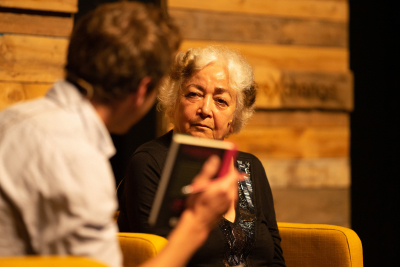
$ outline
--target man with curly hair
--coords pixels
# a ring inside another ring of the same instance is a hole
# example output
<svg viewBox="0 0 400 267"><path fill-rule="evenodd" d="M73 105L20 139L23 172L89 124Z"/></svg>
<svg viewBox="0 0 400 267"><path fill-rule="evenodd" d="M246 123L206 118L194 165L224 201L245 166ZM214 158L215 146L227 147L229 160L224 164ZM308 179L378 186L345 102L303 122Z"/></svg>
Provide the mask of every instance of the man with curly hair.
<svg viewBox="0 0 400 267"><path fill-rule="evenodd" d="M100 6L80 19L73 31L68 51L65 80L57 81L44 98L13 106L0 113L0 256L29 255L73 255L91 257L114 267L122 266L121 254L116 234L117 228L113 218L117 205L114 180L108 159L116 152L109 133L123 133L142 118L153 105L157 94L155 88L169 67L172 55L178 48L180 41L178 30L158 9L133 2L119 2ZM237 172L233 171L226 178L213 183L203 192L192 196L175 231L171 233L168 244L157 257L145 264L149 266L182 266L204 241L218 219L227 209L231 200L236 195ZM204 183L214 175L219 163L211 158L204 166L196 181Z"/></svg>

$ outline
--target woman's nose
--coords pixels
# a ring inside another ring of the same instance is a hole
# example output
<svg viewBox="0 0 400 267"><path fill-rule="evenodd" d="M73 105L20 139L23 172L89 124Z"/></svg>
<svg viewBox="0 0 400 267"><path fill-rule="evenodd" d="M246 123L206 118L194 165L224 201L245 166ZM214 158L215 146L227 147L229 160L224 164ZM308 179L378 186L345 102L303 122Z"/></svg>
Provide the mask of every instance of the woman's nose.
<svg viewBox="0 0 400 267"><path fill-rule="evenodd" d="M212 97L210 96L208 96L203 99L201 107L200 107L202 115L205 117L211 116L212 114Z"/></svg>

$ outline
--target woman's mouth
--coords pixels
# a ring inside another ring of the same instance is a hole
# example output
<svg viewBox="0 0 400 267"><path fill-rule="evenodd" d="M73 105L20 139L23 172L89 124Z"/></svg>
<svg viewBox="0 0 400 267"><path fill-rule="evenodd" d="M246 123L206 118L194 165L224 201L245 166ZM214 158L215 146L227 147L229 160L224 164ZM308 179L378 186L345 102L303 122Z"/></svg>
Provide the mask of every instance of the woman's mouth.
<svg viewBox="0 0 400 267"><path fill-rule="evenodd" d="M209 126L204 124L192 124L192 127L207 128L211 130L212 130L212 127Z"/></svg>

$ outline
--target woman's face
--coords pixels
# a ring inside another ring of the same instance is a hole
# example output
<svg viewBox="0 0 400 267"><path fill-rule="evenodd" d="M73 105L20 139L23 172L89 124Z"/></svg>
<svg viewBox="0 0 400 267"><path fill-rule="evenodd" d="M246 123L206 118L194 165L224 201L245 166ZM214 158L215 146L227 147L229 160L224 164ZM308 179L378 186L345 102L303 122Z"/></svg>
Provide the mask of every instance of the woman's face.
<svg viewBox="0 0 400 267"><path fill-rule="evenodd" d="M228 133L232 132L233 128L232 122L236 106L236 94L235 90L231 89L229 85L229 78L227 69L221 65L217 63L208 66L201 70L196 72L184 82L174 110L173 109L174 133L185 133L199 137L222 140Z"/></svg>

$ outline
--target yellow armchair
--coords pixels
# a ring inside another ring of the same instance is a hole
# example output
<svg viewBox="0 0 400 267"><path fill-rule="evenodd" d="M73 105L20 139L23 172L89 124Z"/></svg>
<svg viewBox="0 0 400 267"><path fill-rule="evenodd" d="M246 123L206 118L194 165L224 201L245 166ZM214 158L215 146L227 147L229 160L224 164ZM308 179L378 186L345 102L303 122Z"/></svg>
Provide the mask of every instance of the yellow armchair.
<svg viewBox="0 0 400 267"><path fill-rule="evenodd" d="M164 238L156 235L139 233L118 233L118 236L123 256L123 267L135 267L140 265L140 264L153 257L164 247L167 242L168 241Z"/></svg>
<svg viewBox="0 0 400 267"><path fill-rule="evenodd" d="M287 267L363 267L363 262L362 245L358 236L353 230L343 227L330 225L314 224L282 223L278 223L278 226L282 240L281 244ZM118 233L124 260L124 267L135 267L147 260L153 257L163 248L168 241L164 238L156 235L135 233Z"/></svg>
<svg viewBox="0 0 400 267"><path fill-rule="evenodd" d="M168 241L164 238L156 235L137 233L118 233L119 240L123 256L123 267L135 267L140 265L140 264L153 257L163 248ZM71 256L22 256L20 257L0 257L0 267L11 267L72 267L106 267L108 266L90 259Z"/></svg>
<svg viewBox="0 0 400 267"><path fill-rule="evenodd" d="M278 223L279 230L282 240L281 244L287 267L363 267L362 243L356 233L350 229L332 225L310 224L286 223ZM118 233L118 237L123 255L124 267L135 267L153 257L164 247L167 242L165 238L156 235L137 233ZM62 266L87 267L104 267L105 265L89 259L69 256L62 257L52 256L48 257L36 256L29 256L27 257L0 258L0 266L19 267L43 267Z"/></svg>
<svg viewBox="0 0 400 267"><path fill-rule="evenodd" d="M353 230L344 227L329 225L315 224L281 223L277 223L282 240L281 243L287 267L363 267L363 257L361 240Z"/></svg>
<svg viewBox="0 0 400 267"><path fill-rule="evenodd" d="M107 267L106 265L90 259L80 257L68 256L23 256L19 257L3 257L5 258L0 257L0 266L9 267L56 267L54 266L61 267Z"/></svg>

